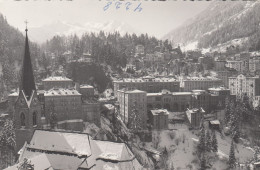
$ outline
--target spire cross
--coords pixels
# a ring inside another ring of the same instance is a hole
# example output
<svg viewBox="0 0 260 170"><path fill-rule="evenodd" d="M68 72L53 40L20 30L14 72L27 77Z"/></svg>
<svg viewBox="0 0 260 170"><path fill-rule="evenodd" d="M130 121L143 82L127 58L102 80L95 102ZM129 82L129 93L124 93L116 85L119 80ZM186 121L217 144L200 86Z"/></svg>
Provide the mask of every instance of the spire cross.
<svg viewBox="0 0 260 170"><path fill-rule="evenodd" d="M28 31L27 27L28 21L26 20L25 19L26 29L25 31L27 32Z"/></svg>

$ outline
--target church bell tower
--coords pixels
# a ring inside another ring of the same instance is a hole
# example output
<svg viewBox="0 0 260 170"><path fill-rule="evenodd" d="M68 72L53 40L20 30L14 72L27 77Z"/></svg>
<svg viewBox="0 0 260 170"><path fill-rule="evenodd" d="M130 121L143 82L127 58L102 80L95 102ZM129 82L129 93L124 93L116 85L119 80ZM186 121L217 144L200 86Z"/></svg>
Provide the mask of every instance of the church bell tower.
<svg viewBox="0 0 260 170"><path fill-rule="evenodd" d="M29 142L33 133L35 128L41 128L41 105L38 99L35 84L31 60L27 31L28 33L27 25L26 27L25 48L24 52L23 61L21 72L21 75L19 89L19 93L17 98L14 104L13 111L13 118L16 131L17 145L17 149L19 149L23 145L25 141Z"/></svg>

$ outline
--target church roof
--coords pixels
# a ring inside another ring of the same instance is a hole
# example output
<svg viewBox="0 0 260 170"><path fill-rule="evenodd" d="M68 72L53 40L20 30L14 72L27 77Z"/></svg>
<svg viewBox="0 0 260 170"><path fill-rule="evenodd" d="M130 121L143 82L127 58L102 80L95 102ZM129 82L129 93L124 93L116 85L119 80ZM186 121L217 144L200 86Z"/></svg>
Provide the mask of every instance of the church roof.
<svg viewBox="0 0 260 170"><path fill-rule="evenodd" d="M27 99L32 95L32 91L35 90L36 90L34 79L33 71L32 66L30 54L28 38L27 33L28 30L26 29L25 47L23 62L21 74L20 89L21 90L23 90L25 95L26 95Z"/></svg>
<svg viewBox="0 0 260 170"><path fill-rule="evenodd" d="M20 154L19 160L23 160L25 158L29 158L31 159L39 155L44 154L47 158L50 164L53 169L62 169L66 170L77 169L91 169L95 170L104 169L116 169L121 170L133 168L138 170L143 168L142 167L126 144L106 141L93 140L92 137L87 134L83 133L56 131L39 130L35 130L34 134L29 144L26 145L22 150Z"/></svg>

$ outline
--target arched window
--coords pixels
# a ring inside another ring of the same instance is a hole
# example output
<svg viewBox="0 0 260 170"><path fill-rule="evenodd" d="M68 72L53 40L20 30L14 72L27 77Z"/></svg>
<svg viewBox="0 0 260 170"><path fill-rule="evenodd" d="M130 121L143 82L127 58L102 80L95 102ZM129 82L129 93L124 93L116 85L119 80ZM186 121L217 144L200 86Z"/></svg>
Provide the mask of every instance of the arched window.
<svg viewBox="0 0 260 170"><path fill-rule="evenodd" d="M37 111L33 112L33 126L37 125L37 112L35 112Z"/></svg>
<svg viewBox="0 0 260 170"><path fill-rule="evenodd" d="M23 112L20 114L20 116L21 126L25 126L25 116Z"/></svg>

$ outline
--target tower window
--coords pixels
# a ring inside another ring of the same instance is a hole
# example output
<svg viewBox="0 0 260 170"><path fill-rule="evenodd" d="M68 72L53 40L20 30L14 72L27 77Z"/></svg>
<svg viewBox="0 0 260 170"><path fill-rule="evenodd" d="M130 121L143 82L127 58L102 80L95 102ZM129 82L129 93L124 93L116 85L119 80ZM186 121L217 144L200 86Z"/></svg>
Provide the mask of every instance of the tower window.
<svg viewBox="0 0 260 170"><path fill-rule="evenodd" d="M35 112L37 111L33 112L33 126L37 125L37 112Z"/></svg>
<svg viewBox="0 0 260 170"><path fill-rule="evenodd" d="M22 112L20 116L21 124L21 126L25 126L25 116L23 112Z"/></svg>

